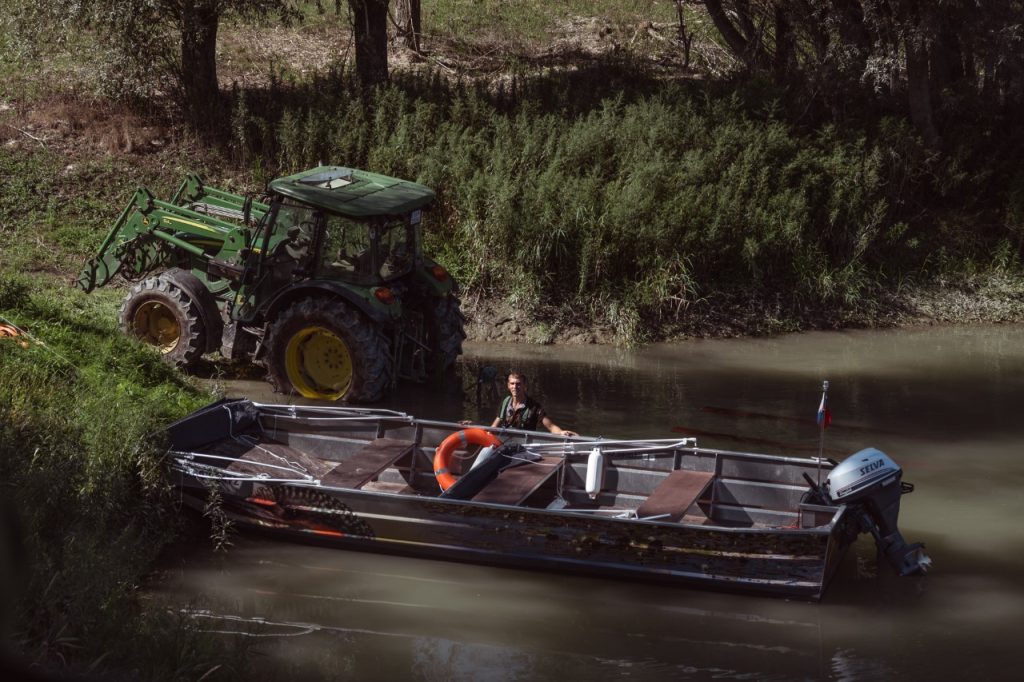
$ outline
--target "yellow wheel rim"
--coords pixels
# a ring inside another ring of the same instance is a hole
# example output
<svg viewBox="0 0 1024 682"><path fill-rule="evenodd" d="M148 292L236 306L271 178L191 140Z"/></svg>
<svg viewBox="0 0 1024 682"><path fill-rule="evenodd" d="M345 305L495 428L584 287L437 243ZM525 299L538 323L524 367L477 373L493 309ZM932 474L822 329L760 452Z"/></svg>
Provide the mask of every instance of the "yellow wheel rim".
<svg viewBox="0 0 1024 682"><path fill-rule="evenodd" d="M300 331L290 339L285 350L285 366L288 377L295 389L304 397L315 399L337 400L345 395L351 386L353 371L353 364L348 346L343 339L333 332L323 327L308 327Z"/></svg>
<svg viewBox="0 0 1024 682"><path fill-rule="evenodd" d="M181 329L172 309L158 301L151 301L145 303L137 308L132 320L132 331L137 338L146 343L157 347L161 353L166 354L174 350L178 343L181 336Z"/></svg>

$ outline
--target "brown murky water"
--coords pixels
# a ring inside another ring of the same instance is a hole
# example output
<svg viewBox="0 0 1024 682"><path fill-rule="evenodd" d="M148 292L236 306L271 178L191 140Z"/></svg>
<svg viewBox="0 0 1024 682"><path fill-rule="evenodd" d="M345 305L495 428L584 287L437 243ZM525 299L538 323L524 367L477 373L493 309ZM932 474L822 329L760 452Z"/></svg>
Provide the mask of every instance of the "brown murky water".
<svg viewBox="0 0 1024 682"><path fill-rule="evenodd" d="M859 680L1018 679L1019 639L1024 620L1024 423L1024 325L932 328L886 332L813 333L771 339L699 341L627 351L592 347L469 346L460 366L461 384L433 392L422 386L405 387L386 406L424 417L491 421L502 392L483 384L477 404L477 373L482 366L525 369L532 390L560 425L591 435L667 437L674 426L701 432L700 443L709 447L813 455L819 444L814 420L822 379L829 379L834 425L826 432L825 450L837 459L869 445L883 449L905 469L904 478L918 488L903 500L900 527L908 542L924 541L936 566L925 579L900 579L876 565L874 545L867 537L854 546L821 605L623 582L340 551L241 537L225 556L200 546L174 566L164 589L208 629L253 638L268 668L301 679L538 680L542 679ZM259 382L234 382L227 392L266 402L281 402Z"/></svg>

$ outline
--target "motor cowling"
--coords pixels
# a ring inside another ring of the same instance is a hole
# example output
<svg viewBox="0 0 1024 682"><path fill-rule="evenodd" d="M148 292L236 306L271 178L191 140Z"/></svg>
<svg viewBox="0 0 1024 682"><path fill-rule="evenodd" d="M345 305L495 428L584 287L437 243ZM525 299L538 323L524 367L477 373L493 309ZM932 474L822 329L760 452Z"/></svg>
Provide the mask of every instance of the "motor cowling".
<svg viewBox="0 0 1024 682"><path fill-rule="evenodd" d="M844 504L857 509L860 513L860 520L864 530L872 534L881 553L885 555L901 576L927 572L932 560L924 553L923 543L907 544L898 529L899 506L902 495L913 491L913 486L902 481L902 469L883 452L875 448L865 448L844 460L829 473L824 484L824 493L832 504Z"/></svg>

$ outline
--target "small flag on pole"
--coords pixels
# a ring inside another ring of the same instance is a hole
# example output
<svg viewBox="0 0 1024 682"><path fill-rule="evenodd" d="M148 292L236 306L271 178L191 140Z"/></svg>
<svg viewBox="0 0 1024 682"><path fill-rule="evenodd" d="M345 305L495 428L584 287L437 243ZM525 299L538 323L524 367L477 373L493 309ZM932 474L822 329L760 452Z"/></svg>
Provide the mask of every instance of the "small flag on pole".
<svg viewBox="0 0 1024 682"><path fill-rule="evenodd" d="M819 449L817 461L817 485L820 489L821 483L821 464L823 457L824 435L825 429L831 422L831 413L828 406L827 392L828 392L829 383L826 379L822 385L823 392L817 413L816 420L819 427Z"/></svg>
<svg viewBox="0 0 1024 682"><path fill-rule="evenodd" d="M823 386L823 392L817 413L816 421L820 428L823 429L829 426L832 420L831 412L828 406L827 392L828 386L828 382L826 381Z"/></svg>

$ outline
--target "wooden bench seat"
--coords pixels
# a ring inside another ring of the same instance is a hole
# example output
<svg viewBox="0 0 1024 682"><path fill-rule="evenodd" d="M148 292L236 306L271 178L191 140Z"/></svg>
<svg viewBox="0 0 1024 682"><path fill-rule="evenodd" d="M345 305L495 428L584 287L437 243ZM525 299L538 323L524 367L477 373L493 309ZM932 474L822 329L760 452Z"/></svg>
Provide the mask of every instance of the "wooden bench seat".
<svg viewBox="0 0 1024 682"><path fill-rule="evenodd" d="M500 472L496 478L484 487L472 497L472 501L511 505L519 505L545 482L557 473L564 459L556 456L544 456L541 460L508 468Z"/></svg>
<svg viewBox="0 0 1024 682"><path fill-rule="evenodd" d="M710 485L715 475L711 472L702 472L683 470L673 470L655 489L646 500L637 510L637 517L641 519L656 516L663 521L677 521L681 519L689 507L701 497Z"/></svg>
<svg viewBox="0 0 1024 682"><path fill-rule="evenodd" d="M347 459L336 466L321 478L321 483L328 486L355 489L360 488L415 449L416 444L412 441L384 438L379 438L366 445Z"/></svg>

